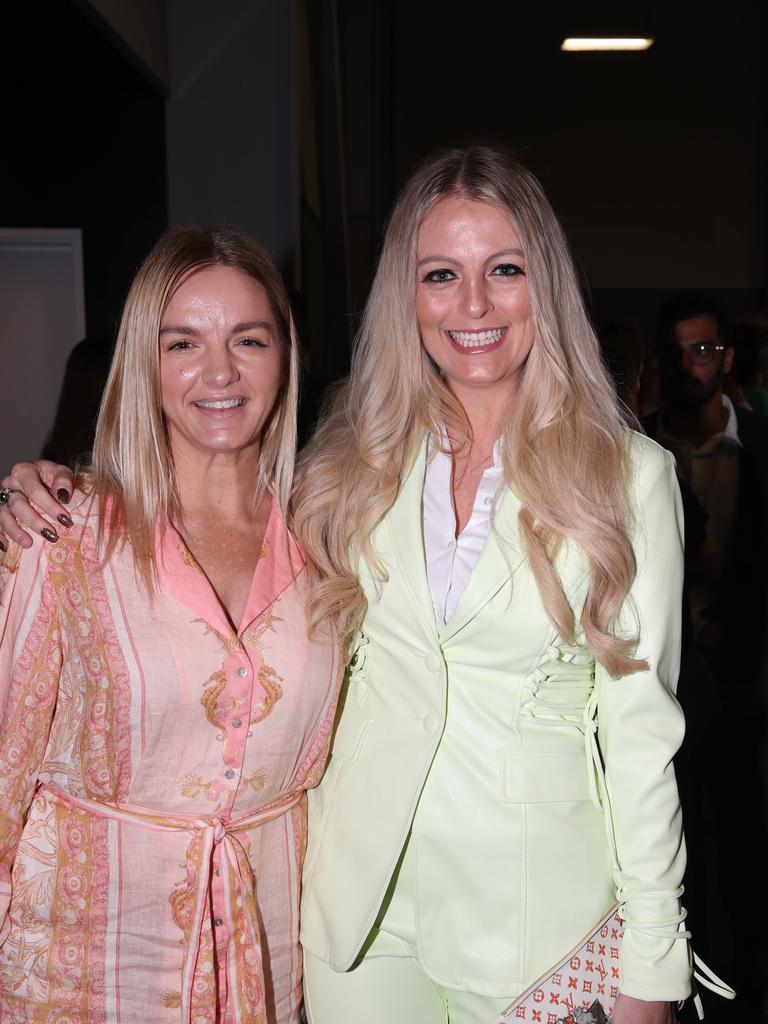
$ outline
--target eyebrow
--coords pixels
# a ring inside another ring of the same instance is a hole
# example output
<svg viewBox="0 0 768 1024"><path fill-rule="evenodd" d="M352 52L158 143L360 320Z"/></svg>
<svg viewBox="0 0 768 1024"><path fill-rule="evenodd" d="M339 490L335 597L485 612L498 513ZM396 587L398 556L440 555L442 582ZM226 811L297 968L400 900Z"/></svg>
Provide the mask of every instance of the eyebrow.
<svg viewBox="0 0 768 1024"><path fill-rule="evenodd" d="M169 325L161 328L159 332L160 336L167 334L179 334L197 336L199 332L196 329L189 326L181 325L177 326L173 325Z"/></svg>
<svg viewBox="0 0 768 1024"><path fill-rule="evenodd" d="M237 324L229 333L236 334L251 330L261 329L274 330L274 324L269 321L263 320L256 320ZM174 334L194 336L200 336L200 331L193 327L188 325L169 325L161 328L158 335L162 336L168 334Z"/></svg>
<svg viewBox="0 0 768 1024"><path fill-rule="evenodd" d="M454 258L441 255L431 255L424 257L418 261L417 267L430 262L439 262L459 266L461 262ZM524 254L522 250L514 248L501 250L490 255L485 261L487 263L502 256L515 256L520 258L524 258Z"/></svg>
<svg viewBox="0 0 768 1024"><path fill-rule="evenodd" d="M237 324L233 329L231 333L235 334L244 332L250 330L262 329L269 330L273 330L275 325L271 321L263 320L256 320Z"/></svg>

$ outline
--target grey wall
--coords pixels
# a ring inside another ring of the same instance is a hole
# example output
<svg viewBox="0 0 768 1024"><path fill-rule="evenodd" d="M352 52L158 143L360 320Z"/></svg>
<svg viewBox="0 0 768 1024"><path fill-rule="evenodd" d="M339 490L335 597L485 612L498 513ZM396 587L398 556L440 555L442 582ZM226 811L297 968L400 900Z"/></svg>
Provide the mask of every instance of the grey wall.
<svg viewBox="0 0 768 1024"><path fill-rule="evenodd" d="M285 271L293 258L297 216L294 61L295 6L292 0L230 0L225 4L214 4L206 0L168 0L169 100L167 110L167 143L170 223L232 221L253 233Z"/></svg>

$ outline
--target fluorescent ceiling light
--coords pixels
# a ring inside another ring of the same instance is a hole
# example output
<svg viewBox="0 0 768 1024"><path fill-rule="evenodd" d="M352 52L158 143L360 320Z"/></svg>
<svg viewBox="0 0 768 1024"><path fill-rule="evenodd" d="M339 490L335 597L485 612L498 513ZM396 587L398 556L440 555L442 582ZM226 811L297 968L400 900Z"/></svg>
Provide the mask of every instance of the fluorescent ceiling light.
<svg viewBox="0 0 768 1024"><path fill-rule="evenodd" d="M617 38L597 37L566 37L561 44L561 50L570 52L585 51L643 51L649 49L654 42L653 38L645 37Z"/></svg>

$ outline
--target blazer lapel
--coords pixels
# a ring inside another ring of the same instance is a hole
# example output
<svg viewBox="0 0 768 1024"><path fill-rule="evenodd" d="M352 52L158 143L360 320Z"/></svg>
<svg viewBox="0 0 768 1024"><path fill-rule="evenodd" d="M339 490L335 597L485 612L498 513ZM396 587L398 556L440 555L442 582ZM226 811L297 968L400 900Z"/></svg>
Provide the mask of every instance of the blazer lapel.
<svg viewBox="0 0 768 1024"><path fill-rule="evenodd" d="M385 520L395 558L405 586L420 616L430 633L435 634L437 630L427 576L423 535L422 497L426 465L427 437L422 443L412 466L397 498Z"/></svg>
<svg viewBox="0 0 768 1024"><path fill-rule="evenodd" d="M512 491L505 487L491 530L475 567L451 617L439 634L441 643L446 642L463 629L507 582L526 557L520 538L517 518L521 503Z"/></svg>
<svg viewBox="0 0 768 1024"><path fill-rule="evenodd" d="M423 534L423 490L426 465L427 441L425 437L396 501L385 520L394 557L406 589L424 624L432 635L437 632L427 574ZM451 619L438 633L441 643L449 640L464 627L479 611L508 581L526 557L519 535L517 519L520 503L515 494L506 487L502 496L490 534ZM381 550L385 560L387 551Z"/></svg>

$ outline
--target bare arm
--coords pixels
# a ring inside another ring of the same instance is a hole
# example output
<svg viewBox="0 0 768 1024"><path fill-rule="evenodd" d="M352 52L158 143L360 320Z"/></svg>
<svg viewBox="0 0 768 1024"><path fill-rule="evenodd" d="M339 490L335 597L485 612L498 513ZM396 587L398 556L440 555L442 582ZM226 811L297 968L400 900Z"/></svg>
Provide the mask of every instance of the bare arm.
<svg viewBox="0 0 768 1024"><path fill-rule="evenodd" d="M634 998L620 993L615 1004L611 1019L614 1024L675 1024L677 1019L673 1004L665 1001L647 1001Z"/></svg>

